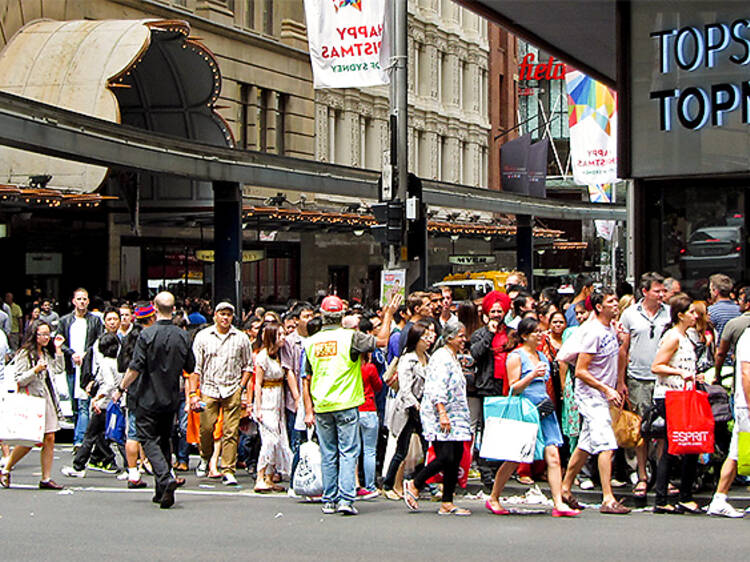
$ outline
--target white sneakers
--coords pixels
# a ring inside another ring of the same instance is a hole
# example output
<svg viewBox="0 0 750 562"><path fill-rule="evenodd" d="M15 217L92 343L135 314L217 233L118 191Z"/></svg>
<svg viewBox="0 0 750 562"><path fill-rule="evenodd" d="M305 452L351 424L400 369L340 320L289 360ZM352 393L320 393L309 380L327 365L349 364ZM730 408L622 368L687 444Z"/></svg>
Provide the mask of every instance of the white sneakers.
<svg viewBox="0 0 750 562"><path fill-rule="evenodd" d="M239 484L238 483L234 474L230 473L225 473L222 479L222 483L226 486L236 486Z"/></svg>
<svg viewBox="0 0 750 562"><path fill-rule="evenodd" d="M77 470L71 466L64 466L61 470L62 474L69 477L82 478L86 477L86 470Z"/></svg>
<svg viewBox="0 0 750 562"><path fill-rule="evenodd" d="M711 516L716 516L732 518L741 518L745 515L743 512L737 510L727 502L727 500L722 498L720 499L714 498L708 507L707 514Z"/></svg>
<svg viewBox="0 0 750 562"><path fill-rule="evenodd" d="M195 470L196 477L201 478L205 478L207 474L208 468L208 463L204 460L202 458Z"/></svg>

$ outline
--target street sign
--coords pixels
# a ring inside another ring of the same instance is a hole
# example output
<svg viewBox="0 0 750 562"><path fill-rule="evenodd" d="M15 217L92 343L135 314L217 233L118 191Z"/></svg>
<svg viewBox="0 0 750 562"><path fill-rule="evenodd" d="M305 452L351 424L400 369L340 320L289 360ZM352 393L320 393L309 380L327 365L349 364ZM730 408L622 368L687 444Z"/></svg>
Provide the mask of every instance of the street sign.
<svg viewBox="0 0 750 562"><path fill-rule="evenodd" d="M485 255L474 254L470 255L452 255L448 256L448 263L455 265L466 265L470 266L477 265L482 265L495 263L496 259L495 255L489 254Z"/></svg>
<svg viewBox="0 0 750 562"><path fill-rule="evenodd" d="M247 263L259 261L265 259L265 250L246 250L242 252L242 259L243 263ZM195 253L196 259L206 262L213 263L215 260L215 255L214 250L197 250Z"/></svg>

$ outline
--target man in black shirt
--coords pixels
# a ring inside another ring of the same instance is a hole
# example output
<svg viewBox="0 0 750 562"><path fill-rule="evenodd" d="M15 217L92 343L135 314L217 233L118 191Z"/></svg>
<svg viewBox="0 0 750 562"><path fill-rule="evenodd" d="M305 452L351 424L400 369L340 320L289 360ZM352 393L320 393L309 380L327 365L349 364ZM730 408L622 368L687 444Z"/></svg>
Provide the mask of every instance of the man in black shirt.
<svg viewBox="0 0 750 562"><path fill-rule="evenodd" d="M138 377L136 404L136 430L137 436L153 468L155 479L155 494L153 501L165 509L173 505L177 481L171 470L171 448L170 439L174 417L180 401L180 379L184 371L191 373L196 366L188 334L172 323L172 316L174 308L174 296L168 292L162 292L155 297L154 302L157 312L157 323L143 330L138 338L132 361L114 399L119 400L121 393Z"/></svg>

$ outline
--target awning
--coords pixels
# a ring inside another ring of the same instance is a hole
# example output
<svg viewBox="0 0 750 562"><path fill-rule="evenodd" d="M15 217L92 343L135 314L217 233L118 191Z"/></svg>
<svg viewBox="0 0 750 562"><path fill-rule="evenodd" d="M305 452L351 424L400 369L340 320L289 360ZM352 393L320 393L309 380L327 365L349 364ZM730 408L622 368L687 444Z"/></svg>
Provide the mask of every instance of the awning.
<svg viewBox="0 0 750 562"><path fill-rule="evenodd" d="M588 75L612 87L616 87L616 0L455 0L460 4L483 16Z"/></svg>
<svg viewBox="0 0 750 562"><path fill-rule="evenodd" d="M65 21L39 20L24 26L0 53L0 90L105 120L127 124L157 132L220 146L233 146L234 141L229 127L213 109L221 88L221 78L215 58L205 46L189 37L190 27L185 21L150 20L87 20ZM100 186L109 171L106 167L69 161L0 146L0 183L25 185L32 176L53 176L46 187L81 192L93 192Z"/></svg>

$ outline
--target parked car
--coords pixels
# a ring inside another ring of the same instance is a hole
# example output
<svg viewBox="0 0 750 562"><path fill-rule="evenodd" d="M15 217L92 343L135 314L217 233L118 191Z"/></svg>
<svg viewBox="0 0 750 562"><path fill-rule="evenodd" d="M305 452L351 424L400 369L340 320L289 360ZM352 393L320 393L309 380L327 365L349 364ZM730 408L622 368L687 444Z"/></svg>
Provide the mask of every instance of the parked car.
<svg viewBox="0 0 750 562"><path fill-rule="evenodd" d="M691 234L685 247L680 250L680 267L684 278L691 279L709 276L714 273L724 273L736 279L744 278L745 260L745 248L743 228L739 226L712 226L697 229Z"/></svg>

